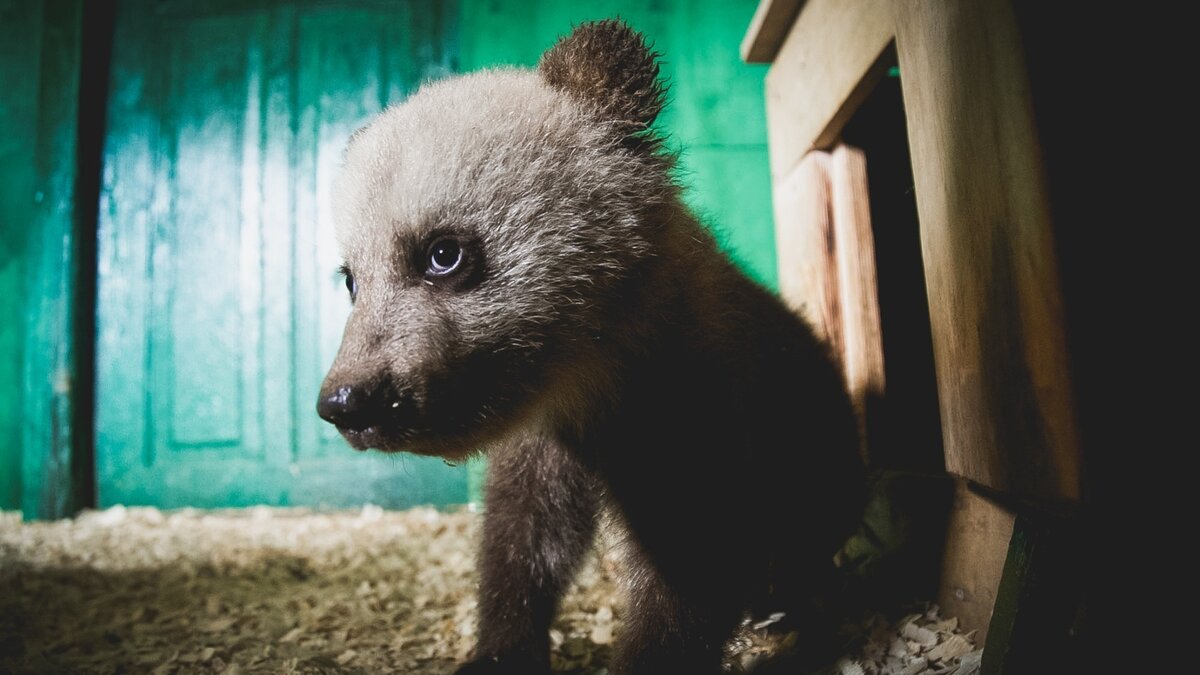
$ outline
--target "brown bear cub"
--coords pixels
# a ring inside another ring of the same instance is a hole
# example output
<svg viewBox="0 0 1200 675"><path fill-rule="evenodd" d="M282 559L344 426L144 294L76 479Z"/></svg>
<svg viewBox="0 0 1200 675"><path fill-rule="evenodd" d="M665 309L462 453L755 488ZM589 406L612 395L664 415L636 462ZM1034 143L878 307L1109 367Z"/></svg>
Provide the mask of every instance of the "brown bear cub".
<svg viewBox="0 0 1200 675"><path fill-rule="evenodd" d="M481 450L490 458L480 570L478 646L462 673L548 673L549 627L561 596L593 540L602 509L626 531L629 598L612 670L619 673L720 673L723 647L748 607L804 612L829 579L834 552L858 523L865 492L854 414L827 348L803 321L735 268L684 205L671 171L674 160L650 126L665 103L656 58L638 34L617 20L583 24L544 54L536 70L494 69L428 84L351 137L334 191L336 230L353 307L339 352L323 385L317 409L354 447L460 458Z"/></svg>

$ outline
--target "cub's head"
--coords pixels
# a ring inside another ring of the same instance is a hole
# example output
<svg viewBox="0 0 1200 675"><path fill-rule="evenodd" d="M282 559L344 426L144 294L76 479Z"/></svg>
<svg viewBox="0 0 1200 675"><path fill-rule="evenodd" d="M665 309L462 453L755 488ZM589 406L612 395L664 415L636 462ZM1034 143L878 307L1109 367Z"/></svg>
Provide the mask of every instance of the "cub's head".
<svg viewBox="0 0 1200 675"><path fill-rule="evenodd" d="M656 254L655 210L677 201L678 193L668 174L671 161L649 130L664 101L655 57L639 35L618 21L583 24L544 54L536 70L496 69L428 84L402 104L387 110L351 138L334 189L335 226L353 306L337 356L322 386L317 410L356 447L462 457L567 390L561 380L582 377L577 362L604 340L626 291Z"/></svg>

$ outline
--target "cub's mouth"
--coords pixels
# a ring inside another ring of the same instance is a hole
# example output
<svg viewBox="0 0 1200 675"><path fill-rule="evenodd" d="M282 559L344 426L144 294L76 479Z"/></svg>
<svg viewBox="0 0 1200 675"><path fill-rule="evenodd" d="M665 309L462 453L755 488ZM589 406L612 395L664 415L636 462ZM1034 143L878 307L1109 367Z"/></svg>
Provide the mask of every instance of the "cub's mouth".
<svg viewBox="0 0 1200 675"><path fill-rule="evenodd" d="M354 450L361 452L373 450L391 454L400 452L457 460L466 458L480 447L481 442L461 424L456 424L448 419L436 419L418 409L411 399L389 393L381 396L379 388L343 385L321 393L317 403L317 412L324 419L335 426L340 434Z"/></svg>
<svg viewBox="0 0 1200 675"><path fill-rule="evenodd" d="M361 452L373 449L385 452L401 452L407 450L404 443L406 435L377 424L360 429L338 426L337 430L353 449Z"/></svg>
<svg viewBox="0 0 1200 675"><path fill-rule="evenodd" d="M338 426L338 431L353 449L360 452L374 450L389 454L402 453L439 457L449 460L461 460L472 454L478 448L478 443L472 439L461 437L442 437L412 429L398 428L382 423L359 429Z"/></svg>

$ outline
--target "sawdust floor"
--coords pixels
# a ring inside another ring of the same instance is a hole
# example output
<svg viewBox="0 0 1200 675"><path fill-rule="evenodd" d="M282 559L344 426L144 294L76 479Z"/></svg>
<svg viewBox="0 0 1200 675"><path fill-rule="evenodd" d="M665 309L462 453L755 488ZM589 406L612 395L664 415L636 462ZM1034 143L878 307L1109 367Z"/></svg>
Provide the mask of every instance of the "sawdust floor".
<svg viewBox="0 0 1200 675"><path fill-rule="evenodd" d="M469 512L443 513L426 508L394 513L370 506L354 513L315 513L302 510L257 508L223 512L179 511L116 507L57 522L23 523L18 513L0 513L0 673L450 673L470 652L474 639L473 556L480 516ZM879 615L863 617L856 646L830 670L843 675L972 675L978 671L981 652L933 607L889 622ZM602 552L589 559L569 594L552 633L554 667L560 672L606 674L614 635L620 632L622 610L615 584L616 555ZM760 623L748 622L729 646L728 667L734 673L798 644L804 636L772 634Z"/></svg>

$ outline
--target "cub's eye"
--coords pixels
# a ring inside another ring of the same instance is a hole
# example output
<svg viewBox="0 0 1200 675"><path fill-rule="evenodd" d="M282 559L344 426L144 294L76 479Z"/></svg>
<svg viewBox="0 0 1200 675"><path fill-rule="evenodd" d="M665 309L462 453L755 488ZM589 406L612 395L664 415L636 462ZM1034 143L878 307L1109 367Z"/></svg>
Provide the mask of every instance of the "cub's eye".
<svg viewBox="0 0 1200 675"><path fill-rule="evenodd" d="M461 265L463 257L463 252L459 242L451 238L444 238L436 240L429 249L427 267L427 273L436 276L441 276L451 273Z"/></svg>
<svg viewBox="0 0 1200 675"><path fill-rule="evenodd" d="M343 265L339 270L344 278L344 282L352 302L353 302L357 294L357 283L353 275L347 266Z"/></svg>

